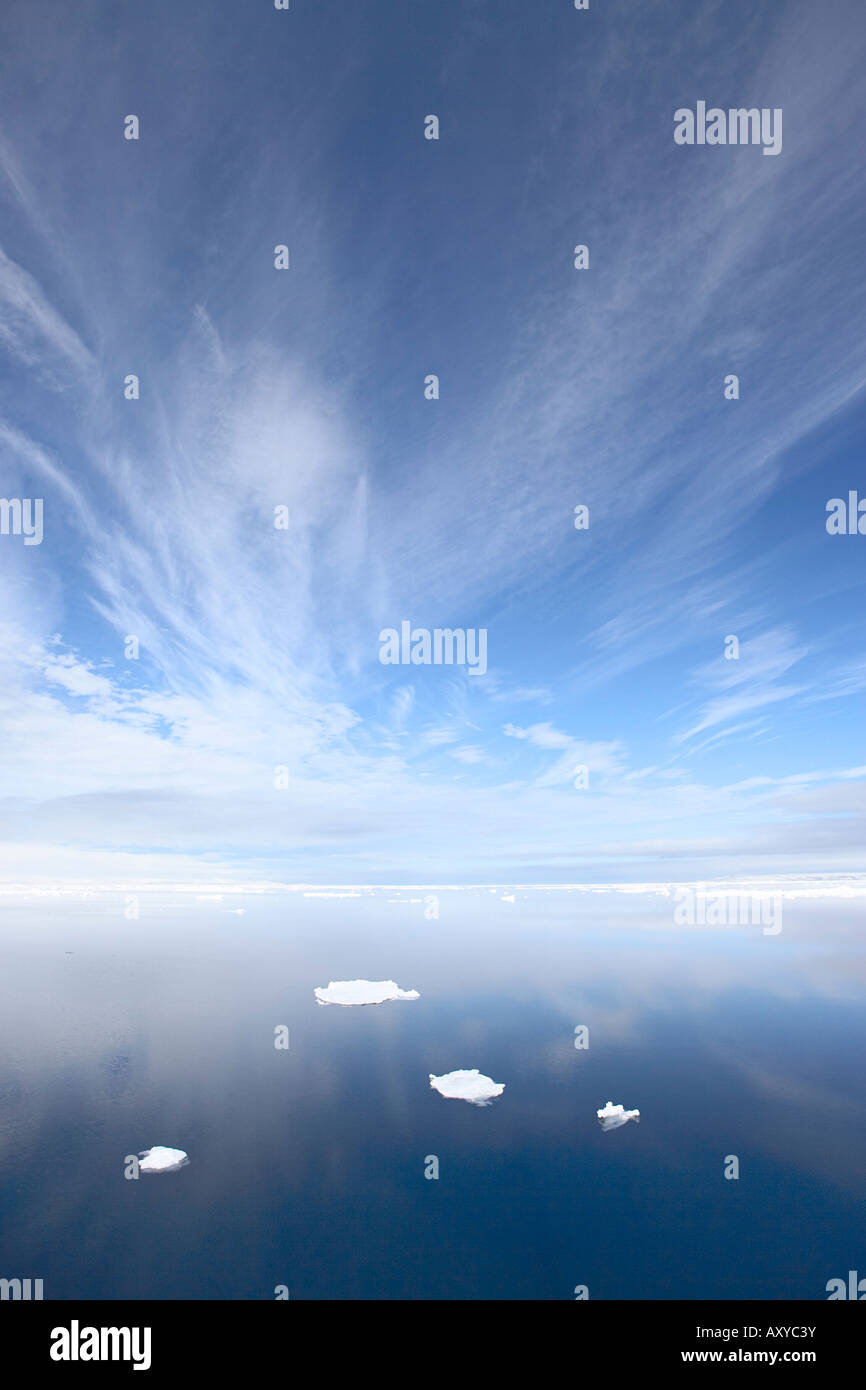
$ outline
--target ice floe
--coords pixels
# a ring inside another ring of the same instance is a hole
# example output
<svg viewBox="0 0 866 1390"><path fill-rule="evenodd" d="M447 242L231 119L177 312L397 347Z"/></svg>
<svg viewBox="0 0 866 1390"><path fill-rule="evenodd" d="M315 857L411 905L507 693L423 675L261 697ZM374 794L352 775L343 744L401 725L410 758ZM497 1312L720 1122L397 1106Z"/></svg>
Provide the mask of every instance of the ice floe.
<svg viewBox="0 0 866 1390"><path fill-rule="evenodd" d="M156 1146L148 1150L140 1151L139 1172L144 1173L160 1173L174 1171L184 1166L189 1162L187 1154L179 1149L161 1146Z"/></svg>
<svg viewBox="0 0 866 1390"><path fill-rule="evenodd" d="M322 1005L340 1005L344 1006L380 1004L390 1000L414 1000L420 997L417 990L403 990L392 980L374 982L366 980L331 981L326 988L318 986L314 991L317 1002Z"/></svg>
<svg viewBox="0 0 866 1390"><path fill-rule="evenodd" d="M504 1083L496 1083L490 1078L482 1074L476 1069L469 1070L461 1069L439 1076L429 1074L430 1086L446 1098L459 1098L476 1105L488 1105L492 1099L501 1095L505 1088Z"/></svg>
<svg viewBox="0 0 866 1390"><path fill-rule="evenodd" d="M604 1130L610 1130L620 1127L631 1120L639 1121L641 1112L637 1109L627 1111L622 1104L615 1105L609 1100L605 1106L597 1111L597 1116Z"/></svg>

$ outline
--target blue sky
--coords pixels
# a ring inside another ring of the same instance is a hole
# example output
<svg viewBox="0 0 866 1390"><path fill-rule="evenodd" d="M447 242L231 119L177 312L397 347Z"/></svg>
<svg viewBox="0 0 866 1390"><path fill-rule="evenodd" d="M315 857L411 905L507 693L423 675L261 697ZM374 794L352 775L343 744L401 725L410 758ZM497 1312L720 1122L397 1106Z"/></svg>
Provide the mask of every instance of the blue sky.
<svg viewBox="0 0 866 1390"><path fill-rule="evenodd" d="M589 881L861 869L865 832L863 536L827 536L827 500L866 489L862 135L866 113L866 21L857 3L630 3L596 0L582 13L563 0L294 2L286 13L264 3L11 3L0 18L0 449L4 497L44 498L43 544L1 536L4 876L221 871L305 881ZM674 144L674 111L697 103L783 109L783 152ZM378 662L380 629L414 625L488 630L488 673ZM574 245L590 246L590 269L574 270ZM123 399L126 374L140 376L140 400ZM740 376L740 400L723 399L726 374ZM274 270L275 245L289 245L290 270ZM140 117L140 140L122 138L127 114ZM440 117L440 140L423 139L427 114ZM576 504L590 506L590 528L574 530ZM291 508L288 532L272 525L278 504ZM440 399L424 399L427 374L440 376ZM724 659L726 635L739 636L739 661ZM140 639L139 660L123 657L128 633ZM289 767L289 787L274 787L274 767Z"/></svg>

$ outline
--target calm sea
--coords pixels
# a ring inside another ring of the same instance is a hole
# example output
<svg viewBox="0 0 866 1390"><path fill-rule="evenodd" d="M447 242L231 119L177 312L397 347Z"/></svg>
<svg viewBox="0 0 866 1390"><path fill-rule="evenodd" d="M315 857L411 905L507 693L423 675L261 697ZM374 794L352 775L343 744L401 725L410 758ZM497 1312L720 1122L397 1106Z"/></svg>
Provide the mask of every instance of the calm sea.
<svg viewBox="0 0 866 1390"><path fill-rule="evenodd" d="M281 1284L293 1299L571 1299L582 1284L592 1299L825 1299L828 1279L866 1268L866 1136L863 908L829 899L787 902L782 933L768 937L759 927L679 928L669 900L637 895L516 892L515 903L483 890L438 893L438 919L425 916L426 891L329 898L253 895L206 902L188 894L140 894L140 917L126 918L122 894L3 905L0 926L0 1276L42 1278L45 1299L272 1299ZM420 990L420 1000L352 1008L317 1006L313 987L360 976ZM475 1066L506 1088L487 1108L443 1098L430 1088L428 1074ZM171 1174L125 1179L125 1157L156 1144L187 1150L189 1165ZM595 1112L608 1100L641 1110L641 1121L603 1134ZM273 1046L280 1026L289 1030L288 1050ZM588 1028L589 1048L574 1047L579 1026Z"/></svg>

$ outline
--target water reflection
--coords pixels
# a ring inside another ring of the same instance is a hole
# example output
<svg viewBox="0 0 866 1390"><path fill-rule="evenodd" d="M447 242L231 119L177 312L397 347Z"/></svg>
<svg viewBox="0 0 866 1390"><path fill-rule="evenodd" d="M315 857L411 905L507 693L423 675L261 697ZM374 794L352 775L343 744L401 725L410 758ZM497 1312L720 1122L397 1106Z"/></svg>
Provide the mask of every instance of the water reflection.
<svg viewBox="0 0 866 1390"><path fill-rule="evenodd" d="M863 1244L862 1173L866 1165L862 913L856 904L788 903L781 935L769 937L759 927L682 929L658 900L521 896L512 904L482 893L444 897L435 922L409 901L249 899L242 919L203 901L143 898L146 932L123 919L123 898L4 909L0 1025L0 1213L4 1277L22 1272L44 1278L46 1298L270 1298L281 1283L297 1298L567 1298L579 1282L596 1298L821 1298L834 1270L857 1267ZM409 1007L319 1008L316 981L409 981L421 996ZM194 1159L194 1181L127 1181L123 1163L147 1138L164 1136ZM508 1084L490 1107L444 1104L428 1080L466 1069L467 1060ZM640 1099L641 1123L616 1123L621 1135L609 1143L596 1115L605 1096ZM610 1248L610 1221L630 1231L627 1249ZM740 1178L725 1179L725 1158L738 1155ZM439 1160L436 1181L424 1176L429 1156ZM589 1046L575 1048L576 1027L585 1028Z"/></svg>

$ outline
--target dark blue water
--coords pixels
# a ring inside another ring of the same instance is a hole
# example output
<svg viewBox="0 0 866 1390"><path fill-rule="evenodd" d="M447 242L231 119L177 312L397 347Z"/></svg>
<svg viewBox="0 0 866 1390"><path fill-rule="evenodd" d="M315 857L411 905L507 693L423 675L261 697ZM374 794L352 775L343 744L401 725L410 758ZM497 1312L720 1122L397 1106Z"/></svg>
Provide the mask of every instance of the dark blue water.
<svg viewBox="0 0 866 1390"><path fill-rule="evenodd" d="M122 895L3 907L0 1033L0 1276L43 1278L46 1299L269 1299L285 1284L292 1299L569 1299L582 1283L592 1299L825 1298L828 1279L866 1268L863 909L830 901L787 903L784 931L772 938L755 928L675 928L665 901L609 895L518 894L516 904L482 891L440 894L440 919L426 921L421 902L386 903L387 894L343 900L288 895L198 902L190 895L142 895L140 919L125 920ZM352 977L392 978L421 999L353 1009L317 1006L313 987ZM429 1088L428 1074L476 1066L507 1089L486 1109L443 1098ZM158 1144L185 1149L191 1163L177 1173L125 1180L124 1156ZM641 1123L603 1134L594 1114L609 1099L641 1111ZM272 1045L278 1024L291 1030L288 1052ZM739 1157L739 1180L723 1177L726 1155ZM589 1026L589 1050L573 1047L578 1024ZM439 1180L424 1179L426 1156L439 1157Z"/></svg>

